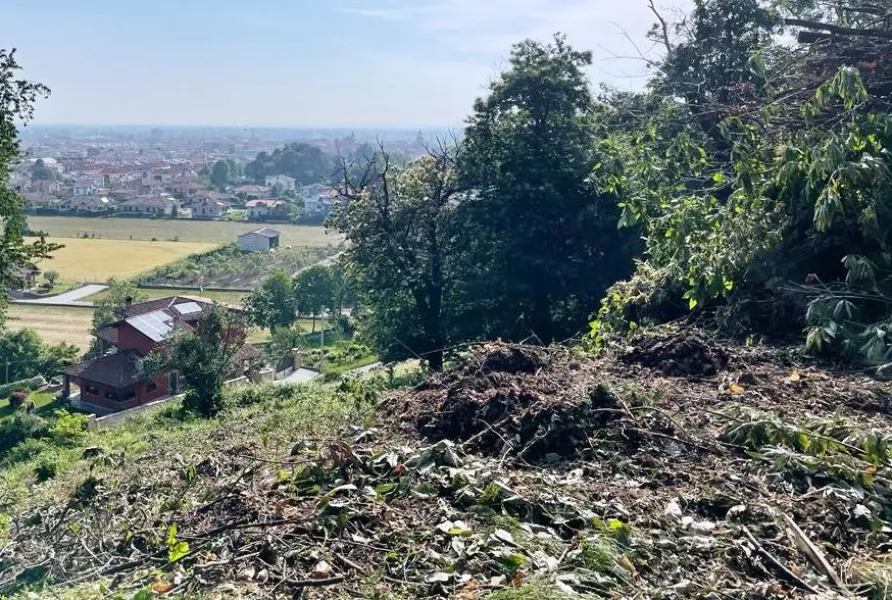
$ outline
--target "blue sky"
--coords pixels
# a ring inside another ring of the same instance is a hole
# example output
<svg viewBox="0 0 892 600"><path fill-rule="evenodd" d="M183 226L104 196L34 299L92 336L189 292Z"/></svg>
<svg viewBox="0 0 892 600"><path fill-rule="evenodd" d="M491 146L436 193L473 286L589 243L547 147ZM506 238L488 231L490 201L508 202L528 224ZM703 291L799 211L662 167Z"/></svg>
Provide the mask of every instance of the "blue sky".
<svg viewBox="0 0 892 600"><path fill-rule="evenodd" d="M394 127L455 126L469 113L472 103L503 64L512 43L527 37L546 39L557 30L566 33L573 45L595 52L591 79L629 89L643 85L643 62L615 57L636 55L635 46L621 33L625 30L645 54L651 51L643 36L653 19L644 0L31 0L1 0L0 47L16 47L26 77L50 85L53 97L37 106L37 123Z"/></svg>

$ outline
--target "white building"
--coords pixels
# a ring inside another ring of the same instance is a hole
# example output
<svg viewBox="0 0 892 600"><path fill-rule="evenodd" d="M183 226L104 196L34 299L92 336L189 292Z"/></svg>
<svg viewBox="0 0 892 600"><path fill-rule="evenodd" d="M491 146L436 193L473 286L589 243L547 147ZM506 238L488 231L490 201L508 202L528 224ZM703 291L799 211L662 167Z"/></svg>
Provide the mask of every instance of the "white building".
<svg viewBox="0 0 892 600"><path fill-rule="evenodd" d="M259 252L270 250L279 246L280 232L269 228L262 228L258 230L241 234L237 238L237 242L240 249L244 251Z"/></svg>
<svg viewBox="0 0 892 600"><path fill-rule="evenodd" d="M293 178L286 175L275 175L265 177L265 185L271 188L279 185L284 192L296 190L296 180Z"/></svg>

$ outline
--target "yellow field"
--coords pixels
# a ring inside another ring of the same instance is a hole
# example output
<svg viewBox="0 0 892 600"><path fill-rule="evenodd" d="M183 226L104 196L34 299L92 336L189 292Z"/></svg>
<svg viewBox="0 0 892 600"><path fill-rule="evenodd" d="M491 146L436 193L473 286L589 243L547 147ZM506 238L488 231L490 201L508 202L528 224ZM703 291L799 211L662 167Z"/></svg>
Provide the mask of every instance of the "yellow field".
<svg viewBox="0 0 892 600"><path fill-rule="evenodd" d="M222 244L235 242L239 234L266 226L281 231L281 246L317 246L338 245L344 237L331 231L327 233L325 227L287 224L267 224L255 222L199 221L184 219L99 218L87 217L28 215L28 227L35 231L44 231L52 238L78 238L85 234L96 239L142 240L147 241L152 240Z"/></svg>
<svg viewBox="0 0 892 600"><path fill-rule="evenodd" d="M88 349L91 341L90 330L92 323L93 308L64 307L16 304L9 304L7 324L12 331L27 328L36 330L39 336L46 342L55 343L65 342L76 345L84 352Z"/></svg>
<svg viewBox="0 0 892 600"><path fill-rule="evenodd" d="M100 239L85 239L69 238L62 240L51 240L64 244L64 248L55 252L52 259L40 261L38 265L43 271L54 270L60 273L60 279L68 281L88 281L94 283L103 283L111 277L126 279L150 270L155 267L175 261L189 255L206 251L215 248L214 243L155 242Z"/></svg>

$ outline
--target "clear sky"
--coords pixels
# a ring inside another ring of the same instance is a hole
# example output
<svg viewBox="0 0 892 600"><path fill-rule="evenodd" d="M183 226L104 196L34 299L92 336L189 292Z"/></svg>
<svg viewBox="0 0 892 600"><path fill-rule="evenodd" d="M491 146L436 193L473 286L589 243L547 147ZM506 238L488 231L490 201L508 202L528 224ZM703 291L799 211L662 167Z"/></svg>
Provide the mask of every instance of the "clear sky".
<svg viewBox="0 0 892 600"><path fill-rule="evenodd" d="M643 86L643 61L616 59L637 54L635 47L622 33L626 31L645 54L650 50L643 37L653 19L643 0L0 0L0 47L15 47L26 77L50 85L53 97L37 106L37 123L393 127L458 125L469 112L472 103L503 63L512 43L528 37L546 39L556 31L565 32L574 46L595 52L592 80L631 89Z"/></svg>

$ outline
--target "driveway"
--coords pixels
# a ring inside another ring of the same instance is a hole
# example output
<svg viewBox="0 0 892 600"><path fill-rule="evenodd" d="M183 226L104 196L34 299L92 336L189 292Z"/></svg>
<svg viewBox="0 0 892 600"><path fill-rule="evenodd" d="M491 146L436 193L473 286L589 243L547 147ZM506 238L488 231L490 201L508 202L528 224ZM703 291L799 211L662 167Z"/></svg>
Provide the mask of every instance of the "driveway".
<svg viewBox="0 0 892 600"><path fill-rule="evenodd" d="M106 285L91 284L57 295L50 297L34 299L26 299L14 300L13 303L26 304L49 305L62 306L93 306L92 302L81 300L107 289Z"/></svg>
<svg viewBox="0 0 892 600"><path fill-rule="evenodd" d="M319 371L301 368L293 372L292 374L285 378L275 381L276 384L285 385L292 384L305 383L313 380L321 375Z"/></svg>

